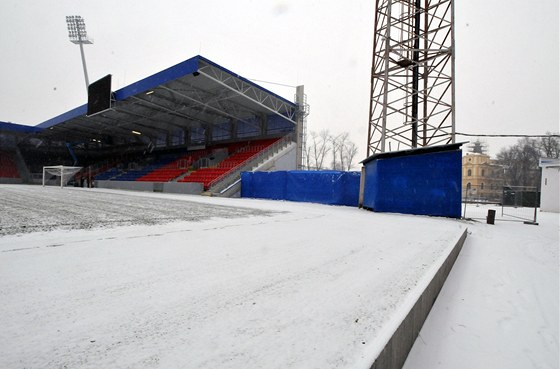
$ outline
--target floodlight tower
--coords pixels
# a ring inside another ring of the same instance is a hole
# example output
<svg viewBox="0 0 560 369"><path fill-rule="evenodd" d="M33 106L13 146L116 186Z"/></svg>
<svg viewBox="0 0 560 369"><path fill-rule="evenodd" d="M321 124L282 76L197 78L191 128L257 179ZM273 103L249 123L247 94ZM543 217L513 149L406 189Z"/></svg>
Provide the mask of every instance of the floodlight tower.
<svg viewBox="0 0 560 369"><path fill-rule="evenodd" d="M84 19L80 16L66 16L66 20L68 28L70 41L75 44L79 44L80 48L81 55L84 73L86 85L86 91L88 90L89 82L83 46L85 44L93 44L93 40L88 38L86 30L85 25Z"/></svg>
<svg viewBox="0 0 560 369"><path fill-rule="evenodd" d="M455 54L454 35L454 0L376 0L369 120L367 156L377 153L442 144L455 143L455 98L454 83L455 75L454 58Z"/></svg>

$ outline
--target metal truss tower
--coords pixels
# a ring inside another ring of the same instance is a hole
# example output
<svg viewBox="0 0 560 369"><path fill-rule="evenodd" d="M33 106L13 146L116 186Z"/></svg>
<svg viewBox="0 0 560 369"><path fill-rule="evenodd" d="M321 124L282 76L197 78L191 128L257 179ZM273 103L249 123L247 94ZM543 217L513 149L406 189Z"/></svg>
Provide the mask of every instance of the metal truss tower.
<svg viewBox="0 0 560 369"><path fill-rule="evenodd" d="M374 36L368 138L368 156L377 153L455 142L454 39L454 0L376 0L375 29Z"/></svg>
<svg viewBox="0 0 560 369"><path fill-rule="evenodd" d="M307 102L307 96L304 92L304 86L302 85L296 87L295 101L298 107L297 123L296 130L296 141L297 145L296 156L296 166L298 170L309 169L307 165L308 164L306 139L307 135L307 117L309 114L309 106Z"/></svg>

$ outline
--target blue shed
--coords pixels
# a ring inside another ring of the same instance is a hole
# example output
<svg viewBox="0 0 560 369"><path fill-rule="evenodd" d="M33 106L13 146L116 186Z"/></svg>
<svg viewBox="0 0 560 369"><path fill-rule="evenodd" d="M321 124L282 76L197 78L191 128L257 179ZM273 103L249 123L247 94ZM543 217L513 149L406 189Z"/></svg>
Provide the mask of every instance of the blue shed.
<svg viewBox="0 0 560 369"><path fill-rule="evenodd" d="M361 162L364 166L361 192L361 204L364 208L380 212L391 212L409 214L439 216L461 218L461 198L462 156L461 143L447 145L426 147L408 150L375 154Z"/></svg>

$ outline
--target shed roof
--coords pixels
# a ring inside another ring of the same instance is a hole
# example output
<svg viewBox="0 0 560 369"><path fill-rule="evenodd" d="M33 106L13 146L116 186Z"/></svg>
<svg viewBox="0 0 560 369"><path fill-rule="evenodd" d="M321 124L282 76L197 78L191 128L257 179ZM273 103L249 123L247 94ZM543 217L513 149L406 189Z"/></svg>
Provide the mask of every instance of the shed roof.
<svg viewBox="0 0 560 369"><path fill-rule="evenodd" d="M539 161L539 167L547 168L550 167L560 167L560 159L556 158L540 158Z"/></svg>
<svg viewBox="0 0 560 369"><path fill-rule="evenodd" d="M430 153L450 151L458 150L465 142L459 142L461 143L456 143L444 145L430 146L423 147L419 148L396 151L387 152L374 154L365 159L360 163L366 164L372 161L380 159L386 159L398 157L417 155L425 154Z"/></svg>

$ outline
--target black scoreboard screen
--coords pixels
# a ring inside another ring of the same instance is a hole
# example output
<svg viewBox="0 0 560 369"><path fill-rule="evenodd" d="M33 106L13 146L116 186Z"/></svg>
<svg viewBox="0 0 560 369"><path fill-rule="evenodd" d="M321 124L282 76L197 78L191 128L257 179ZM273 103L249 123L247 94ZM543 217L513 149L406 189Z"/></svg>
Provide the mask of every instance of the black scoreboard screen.
<svg viewBox="0 0 560 369"><path fill-rule="evenodd" d="M110 74L92 83L88 87L88 97L87 112L87 116L89 116L101 113L111 108L111 81L112 77Z"/></svg>

